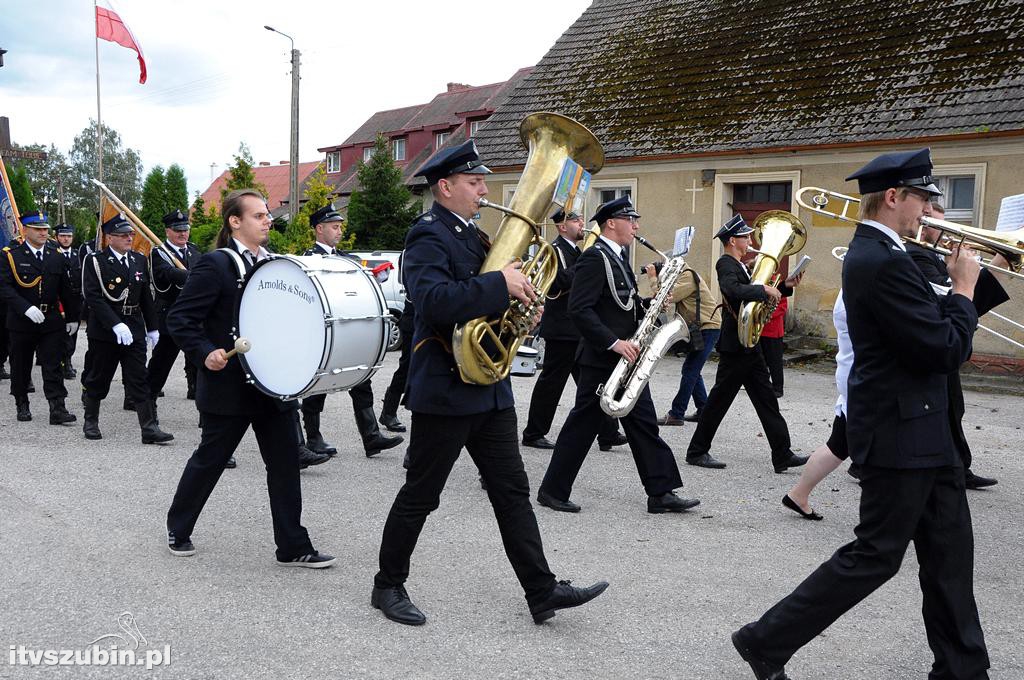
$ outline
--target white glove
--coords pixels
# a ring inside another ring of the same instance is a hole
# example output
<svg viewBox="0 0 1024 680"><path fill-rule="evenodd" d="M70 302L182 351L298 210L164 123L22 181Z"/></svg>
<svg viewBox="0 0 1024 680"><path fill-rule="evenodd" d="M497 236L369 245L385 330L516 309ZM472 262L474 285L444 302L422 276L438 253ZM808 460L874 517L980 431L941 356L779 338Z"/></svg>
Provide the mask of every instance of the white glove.
<svg viewBox="0 0 1024 680"><path fill-rule="evenodd" d="M75 321L71 322L66 322L66 333L69 335L74 335L78 331L79 327L79 322Z"/></svg>
<svg viewBox="0 0 1024 680"><path fill-rule="evenodd" d="M26 317L35 323L40 324L45 321L45 315L38 307L34 306L30 306L24 313Z"/></svg>
<svg viewBox="0 0 1024 680"><path fill-rule="evenodd" d="M125 323L117 323L112 329L112 330L116 337L118 344L125 345L131 345L134 339L130 330Z"/></svg>
<svg viewBox="0 0 1024 680"><path fill-rule="evenodd" d="M151 348L156 346L159 340L160 334L158 330L154 330L147 332L147 339L150 344Z"/></svg>

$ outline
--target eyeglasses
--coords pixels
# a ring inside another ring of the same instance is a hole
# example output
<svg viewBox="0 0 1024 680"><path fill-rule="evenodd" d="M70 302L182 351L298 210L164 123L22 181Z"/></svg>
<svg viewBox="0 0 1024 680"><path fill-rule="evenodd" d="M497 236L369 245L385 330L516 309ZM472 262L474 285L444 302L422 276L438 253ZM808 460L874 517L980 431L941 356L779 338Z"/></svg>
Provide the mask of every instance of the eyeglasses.
<svg viewBox="0 0 1024 680"><path fill-rule="evenodd" d="M637 224L639 218L632 216L620 216L612 219L614 219L626 221L632 224Z"/></svg>

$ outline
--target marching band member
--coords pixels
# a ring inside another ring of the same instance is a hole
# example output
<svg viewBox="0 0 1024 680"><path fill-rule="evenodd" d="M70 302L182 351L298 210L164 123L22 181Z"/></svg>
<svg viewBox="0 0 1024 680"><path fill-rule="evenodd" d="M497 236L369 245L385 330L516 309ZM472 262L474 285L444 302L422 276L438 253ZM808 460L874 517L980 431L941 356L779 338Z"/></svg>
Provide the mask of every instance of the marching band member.
<svg viewBox="0 0 1024 680"><path fill-rule="evenodd" d="M636 281L630 266L623 258L624 248L633 241L639 217L627 196L600 205L592 219L601 227L601 235L594 246L583 253L577 261L568 307L571 317L583 338L578 360L580 373L575 404L562 427L537 497L540 504L560 512L580 512L580 506L569 500L574 482L605 416L600 404L599 386L606 382L621 357L634 362L642 349L630 340L643 316L643 302L637 293ZM660 438L649 387L645 385L634 408L621 421L647 497L647 508L650 513L682 512L699 504L699 500L678 497L673 490L683 485L671 448Z"/></svg>
<svg viewBox="0 0 1024 680"><path fill-rule="evenodd" d="M196 405L201 414L202 439L185 466L167 516L168 548L174 556L190 556L197 552L191 538L202 509L212 493L228 461L248 429L252 427L267 471L267 484L278 565L291 567L324 568L333 565L336 558L314 550L306 529L301 525L302 502L298 458L295 454L298 445L297 402L274 399L247 382L237 355L229 358L225 349L234 346L234 315L241 289L240 282L259 260L270 256L264 247L272 221L264 197L253 189L244 189L230 193L222 204L223 224L216 241L217 250L202 256L192 267L184 287L167 316L167 326L174 339L194 364L204 367L198 373Z"/></svg>
<svg viewBox="0 0 1024 680"><path fill-rule="evenodd" d="M153 350L147 367L150 393L155 408L156 401L181 350L167 329L166 320L168 310L172 307L185 283L191 267L203 253L197 246L189 242L190 226L187 214L178 209L162 216L166 234L165 248L186 268L181 269L174 265L163 248L154 247L150 255L150 271L155 291L155 301L160 334L160 338ZM194 398L196 368L186 357L185 368L188 393Z"/></svg>
<svg viewBox="0 0 1024 680"><path fill-rule="evenodd" d="M5 324L9 334L11 373L10 394L15 397L18 421L32 421L28 393L34 353L38 355L42 370L44 394L49 404L49 423L55 425L74 422L77 418L68 412L65 405L67 391L63 383L61 365L64 355L65 336L78 329L79 294L71 279L69 262L48 239L49 227L45 214L34 211L21 216L25 240L20 244L11 244L2 249L4 262L0 262L0 295L6 306ZM61 304L66 317L61 316Z"/></svg>
<svg viewBox="0 0 1024 680"><path fill-rule="evenodd" d="M568 304L576 260L581 255L578 243L584 236L584 220L574 211L567 215L560 208L551 218L559 232L552 244L557 256L557 275L545 301L539 334L544 340L544 360L542 369L532 391L527 422L522 434L522 446L543 449L553 449L555 445L546 438L567 380L571 374L576 385L579 380L579 369L576 358L581 336L569 315ZM604 451L627 442L618 429L617 421L603 413L602 425L598 437L599 448Z"/></svg>
<svg viewBox="0 0 1024 680"><path fill-rule="evenodd" d="M127 399L132 401L138 416L144 444L161 444L173 440L173 435L160 430L148 386L146 368L147 343L154 346L160 339L145 256L131 249L134 229L122 212L104 222L101 227L108 240L108 247L87 256L83 263L83 290L85 302L89 308L87 335L89 342L89 356L82 379L84 412L83 433L88 440L103 438L98 426L100 405L107 395L116 369L120 364Z"/></svg>
<svg viewBox="0 0 1024 680"><path fill-rule="evenodd" d="M365 455L370 458L405 441L402 436L388 436L381 433L374 412L371 380L366 380L348 391L352 401L356 423L362 439ZM342 234L344 220L332 203L318 210L310 216L310 225L315 233L316 243L303 255L336 255L351 258L348 253L336 249ZM306 432L305 447L316 453L332 456L337 454L337 449L325 441L320 430L320 420L327 394L310 396L302 400L301 410Z"/></svg>
<svg viewBox="0 0 1024 680"><path fill-rule="evenodd" d="M71 248L74 236L74 227L65 223L60 223L54 229L55 238L58 244L58 251L68 262L71 287L81 302L81 293L82 275L81 262L75 251ZM69 311L65 310L65 319L68 332L65 337L64 352L62 364L63 375L65 379L74 379L77 375L77 371L73 368L72 359L77 346L77 336L80 318L74 318L67 316ZM78 313L77 317L81 317L81 312ZM79 310L82 304L78 304Z"/></svg>
<svg viewBox="0 0 1024 680"><path fill-rule="evenodd" d="M740 344L737 327L737 316L743 302L750 301L766 302L770 296L776 300L791 294L801 277L789 278L778 288L750 283L750 276L742 261L750 246L752 230L739 214L723 225L716 235L722 242L724 252L715 265L724 306L721 331L717 345L719 360L715 383L701 414L687 451L686 460L688 464L707 468L720 469L726 467L725 463L711 456L710 449L716 432L741 387L745 388L758 416L770 446L773 467L776 473L804 464L808 458L792 452L788 427L779 410L778 401L771 384L767 367L759 346L748 348Z"/></svg>
<svg viewBox="0 0 1024 680"><path fill-rule="evenodd" d="M904 249L899 236L913 236L928 200L940 193L933 183L928 149L881 155L847 178L859 181L861 219L843 263L843 294L853 355L847 394L847 439L851 458L857 466L862 492L857 535L758 620L733 633L733 643L759 679L786 678L784 666L794 653L897 573L911 539L916 548L927 638L935 657L931 676L947 678L985 678L989 662L973 592L973 536L961 461L948 410L948 377L969 357L978 314L971 302L980 269L970 249L955 250L948 263L953 292L940 304L927 280Z"/></svg>
<svg viewBox="0 0 1024 680"><path fill-rule="evenodd" d="M412 602L404 586L409 574L411 556L427 516L438 507L444 485L463 448L467 450L484 479L507 556L522 586L533 620L539 624L555 615L557 610L580 605L598 596L609 585L604 581L582 589L557 580L548 567L529 495L529 483L518 447L516 415L509 377L489 386L462 382L449 343L456 324L503 312L510 305L510 295L528 304L537 298L528 278L518 271L519 263L510 263L497 272L478 273L491 243L472 221L487 190L483 175L490 172L479 158L472 139L462 144L436 153L416 174L425 177L435 200L431 209L418 217L407 237L403 263L406 286L416 306L414 347L406 403L412 414L407 477L392 506L384 528L371 601L389 619L407 625L423 625L427 618Z"/></svg>

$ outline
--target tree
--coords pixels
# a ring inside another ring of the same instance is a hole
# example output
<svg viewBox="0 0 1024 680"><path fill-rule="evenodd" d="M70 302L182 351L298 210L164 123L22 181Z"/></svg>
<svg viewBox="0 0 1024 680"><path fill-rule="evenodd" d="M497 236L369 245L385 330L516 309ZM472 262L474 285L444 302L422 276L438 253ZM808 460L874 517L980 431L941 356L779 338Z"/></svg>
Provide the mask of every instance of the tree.
<svg viewBox="0 0 1024 680"><path fill-rule="evenodd" d="M166 182L165 203L168 212L175 210L179 210L186 211L188 204L188 196L187 183L184 171L181 166L176 163L169 166L166 172L165 178Z"/></svg>
<svg viewBox="0 0 1024 680"><path fill-rule="evenodd" d="M40 210L33 196L32 188L25 168L21 165L14 165L8 175L14 200L18 208L19 216L25 214L26 212Z"/></svg>
<svg viewBox="0 0 1024 680"><path fill-rule="evenodd" d="M166 181L164 171L161 166L155 166L146 177L142 191L142 204L139 216L145 225L156 232L162 223L162 217L170 211L166 197Z"/></svg>
<svg viewBox="0 0 1024 680"><path fill-rule="evenodd" d="M53 144L48 148L41 144L31 144L21 148L33 151L44 151L48 157L44 160L25 160L20 164L26 173L38 208L51 216L51 223L56 224L60 218L61 191L62 183L66 182L70 170L65 155Z"/></svg>
<svg viewBox="0 0 1024 680"><path fill-rule="evenodd" d="M387 140L383 135L378 134L372 154L368 163L359 162L357 172L360 189L352 193L348 207L348 226L357 247L375 250L379 249L400 250L404 247L405 236L414 218L420 211L420 202L413 203L411 193L403 183L401 173L392 160Z"/></svg>
<svg viewBox="0 0 1024 680"><path fill-rule="evenodd" d="M221 200L222 204L229 193L236 190L252 188L257 190L265 196L268 194L265 185L257 181L253 169L253 158L247 145L241 141L238 153L234 157L234 164L228 168L228 176L225 188L221 189Z"/></svg>
<svg viewBox="0 0 1024 680"><path fill-rule="evenodd" d="M192 205L190 219L191 229L190 240L198 246L202 251L209 251L221 226L220 213L216 205L212 205L207 209L204 201L200 194L196 191L196 197Z"/></svg>
<svg viewBox="0 0 1024 680"><path fill-rule="evenodd" d="M105 125L103 129L103 162L104 182L127 206L138 206L141 198L141 183L143 167L138 151L123 148L120 134ZM96 142L97 122L91 119L89 125L75 137L68 159L70 171L65 187L65 193L68 204L95 212L98 206L98 191L89 179L97 177L97 162L98 156Z"/></svg>

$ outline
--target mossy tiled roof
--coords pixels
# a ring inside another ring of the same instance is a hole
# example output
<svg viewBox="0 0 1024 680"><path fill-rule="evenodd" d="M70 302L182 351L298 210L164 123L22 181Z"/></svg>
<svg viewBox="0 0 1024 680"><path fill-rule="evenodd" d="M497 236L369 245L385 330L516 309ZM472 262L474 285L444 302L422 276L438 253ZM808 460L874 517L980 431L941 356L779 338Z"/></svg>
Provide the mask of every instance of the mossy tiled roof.
<svg viewBox="0 0 1024 680"><path fill-rule="evenodd" d="M1024 130L1024 0L907 0L903 2L810 0L596 0L562 36L476 137L482 157L493 167L522 165L526 155L518 137L518 122L531 111L550 110L570 115L594 130L611 159L847 144L971 133Z"/></svg>

